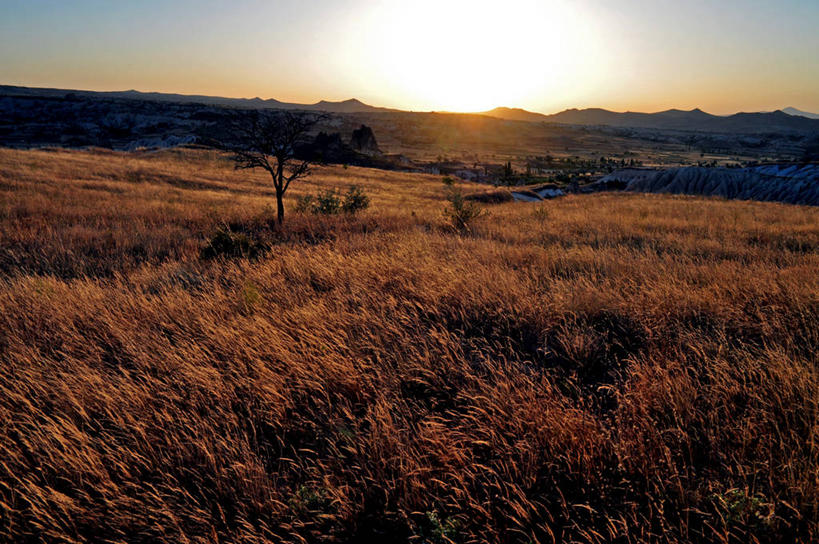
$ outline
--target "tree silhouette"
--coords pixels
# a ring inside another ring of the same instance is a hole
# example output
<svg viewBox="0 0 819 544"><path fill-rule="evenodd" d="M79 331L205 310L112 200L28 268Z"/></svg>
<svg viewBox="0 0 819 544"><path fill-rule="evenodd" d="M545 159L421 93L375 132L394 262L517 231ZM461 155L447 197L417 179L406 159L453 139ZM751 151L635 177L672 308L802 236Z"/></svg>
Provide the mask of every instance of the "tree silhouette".
<svg viewBox="0 0 819 544"><path fill-rule="evenodd" d="M232 119L227 143L222 146L233 154L232 158L237 169L249 169L262 168L271 175L276 193L277 213L277 224L282 225L284 218L284 196L291 183L310 174L311 161L297 158L296 149L299 144L304 143L308 134L315 125L326 118L326 114L284 111L254 111L238 112Z"/></svg>

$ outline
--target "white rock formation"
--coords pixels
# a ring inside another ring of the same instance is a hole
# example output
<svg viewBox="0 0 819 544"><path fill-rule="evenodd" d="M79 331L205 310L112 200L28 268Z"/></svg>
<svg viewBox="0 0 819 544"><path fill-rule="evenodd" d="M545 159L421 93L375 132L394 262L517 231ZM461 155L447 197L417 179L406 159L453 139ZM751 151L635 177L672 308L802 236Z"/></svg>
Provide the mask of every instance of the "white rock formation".
<svg viewBox="0 0 819 544"><path fill-rule="evenodd" d="M793 164L773 164L739 169L725 168L686 167L663 170L639 169L626 169L617 171L600 179L596 184L604 185L608 184L625 183L625 191L719 196L730 199L773 201L807 205L819 205L819 165L815 164L797 165Z"/></svg>

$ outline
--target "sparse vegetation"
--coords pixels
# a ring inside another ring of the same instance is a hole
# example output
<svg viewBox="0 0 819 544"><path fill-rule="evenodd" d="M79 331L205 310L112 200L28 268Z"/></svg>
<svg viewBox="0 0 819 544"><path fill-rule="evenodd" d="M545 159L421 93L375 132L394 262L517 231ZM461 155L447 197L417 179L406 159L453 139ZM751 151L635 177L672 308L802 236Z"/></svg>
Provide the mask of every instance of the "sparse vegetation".
<svg viewBox="0 0 819 544"><path fill-rule="evenodd" d="M254 239L246 233L233 230L230 225L222 225L215 233L202 249L201 256L206 259L212 259L220 257L247 258L256 258L265 252L267 248L264 244L259 241Z"/></svg>
<svg viewBox="0 0 819 544"><path fill-rule="evenodd" d="M442 213L441 176L321 166L285 200L355 183L367 190L373 210L357 217L294 215L282 229L269 228L270 177L234 171L224 156L199 150L138 153L0 150L0 540L11 542L491 542L495 543L608 542L816 542L819 538L819 208L674 196L600 193L551 200L546 217L535 204L499 203L469 236L456 236ZM228 251L232 258L200 259L200 252L224 224L230 239L265 231L271 250L253 259Z"/></svg>
<svg viewBox="0 0 819 544"><path fill-rule="evenodd" d="M236 112L220 146L232 153L232 158L237 169L262 169L271 176L275 190L277 213L277 222L280 227L284 219L284 197L292 182L307 177L310 173L310 161L296 156L296 147L305 140L312 128L323 119L323 115L310 113L272 110L249 110Z"/></svg>
<svg viewBox="0 0 819 544"><path fill-rule="evenodd" d="M315 198L313 195L306 194L298 197L297 196L295 210L298 213L306 213L312 210Z"/></svg>
<svg viewBox="0 0 819 544"><path fill-rule="evenodd" d="M311 209L312 213L320 215L331 215L338 214L342 208L342 200L335 188L322 191L313 199L313 203Z"/></svg>
<svg viewBox="0 0 819 544"><path fill-rule="evenodd" d="M447 191L447 200L449 204L444 210L444 215L453 229L461 232L470 230L472 223L485 212L476 201L467 199L461 189L451 189Z"/></svg>
<svg viewBox="0 0 819 544"><path fill-rule="evenodd" d="M368 208L370 202L369 198L361 187L354 185L348 189L341 206L343 212L350 215L354 215Z"/></svg>
<svg viewBox="0 0 819 544"><path fill-rule="evenodd" d="M341 213L348 215L354 215L368 208L370 200L362 188L356 185L351 185L343 197L336 188L323 190L316 195L304 195L297 198L296 211L303 213L310 212L317 215L335 215Z"/></svg>

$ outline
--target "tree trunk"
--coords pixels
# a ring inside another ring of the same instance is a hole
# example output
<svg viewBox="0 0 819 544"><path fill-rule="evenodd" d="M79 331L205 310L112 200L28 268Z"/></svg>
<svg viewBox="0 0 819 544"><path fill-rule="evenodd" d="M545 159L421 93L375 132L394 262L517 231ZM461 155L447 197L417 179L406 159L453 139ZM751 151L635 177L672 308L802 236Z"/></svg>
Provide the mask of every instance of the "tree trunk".
<svg viewBox="0 0 819 544"><path fill-rule="evenodd" d="M277 186L276 190L277 210L277 222L280 227L283 223L284 215L283 192Z"/></svg>
<svg viewBox="0 0 819 544"><path fill-rule="evenodd" d="M283 169L280 162L275 172L273 171L270 172L273 179L273 184L276 191L277 211L277 223L280 227L283 223L284 217L284 210L283 197L284 193L283 174Z"/></svg>

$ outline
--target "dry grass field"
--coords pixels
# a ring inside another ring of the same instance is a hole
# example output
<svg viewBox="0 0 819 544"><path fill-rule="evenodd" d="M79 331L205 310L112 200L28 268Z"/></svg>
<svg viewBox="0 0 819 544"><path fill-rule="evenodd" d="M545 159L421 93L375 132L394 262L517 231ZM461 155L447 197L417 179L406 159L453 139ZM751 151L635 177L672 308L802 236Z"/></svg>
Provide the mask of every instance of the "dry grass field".
<svg viewBox="0 0 819 544"><path fill-rule="evenodd" d="M0 151L0 542L314 543L817 542L819 530L819 209L775 204L633 194L573 195L541 204L496 204L464 234L446 227L441 177L326 166L291 191L284 230L271 229L273 190L262 173L235 172L226 158L200 149L126 154L107 151ZM297 195L353 184L361 184L372 199L371 208L356 217L293 214ZM266 248L257 258L202 258L202 249L224 224L264 240Z"/></svg>

